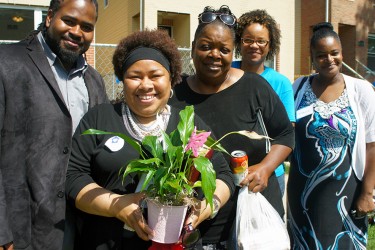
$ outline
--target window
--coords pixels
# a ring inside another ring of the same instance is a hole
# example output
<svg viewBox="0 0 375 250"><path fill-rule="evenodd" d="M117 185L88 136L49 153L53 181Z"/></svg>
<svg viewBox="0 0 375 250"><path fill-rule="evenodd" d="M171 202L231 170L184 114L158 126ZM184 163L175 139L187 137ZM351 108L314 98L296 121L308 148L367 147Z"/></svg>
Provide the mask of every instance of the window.
<svg viewBox="0 0 375 250"><path fill-rule="evenodd" d="M33 23L35 22L34 9L31 8L25 9L19 6L15 6L14 8L4 8L0 7L0 36L0 40L20 40L24 38L42 22L41 16L38 21L37 19L37 24Z"/></svg>
<svg viewBox="0 0 375 250"><path fill-rule="evenodd" d="M172 26L164 25L158 25L158 29L164 30L168 33L170 37L173 37L173 33Z"/></svg>
<svg viewBox="0 0 375 250"><path fill-rule="evenodd" d="M106 8L108 6L109 2L109 0L104 0L104 8Z"/></svg>

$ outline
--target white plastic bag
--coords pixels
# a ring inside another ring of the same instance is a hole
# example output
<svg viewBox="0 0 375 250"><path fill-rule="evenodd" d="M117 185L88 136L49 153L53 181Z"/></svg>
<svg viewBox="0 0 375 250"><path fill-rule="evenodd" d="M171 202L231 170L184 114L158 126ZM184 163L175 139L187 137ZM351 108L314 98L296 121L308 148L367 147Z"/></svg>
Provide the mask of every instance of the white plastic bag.
<svg viewBox="0 0 375 250"><path fill-rule="evenodd" d="M261 193L257 193L249 192L247 186L245 186L239 191L236 218L236 232L238 249L243 250L286 250L290 249L290 242L288 233L285 224L277 212Z"/></svg>

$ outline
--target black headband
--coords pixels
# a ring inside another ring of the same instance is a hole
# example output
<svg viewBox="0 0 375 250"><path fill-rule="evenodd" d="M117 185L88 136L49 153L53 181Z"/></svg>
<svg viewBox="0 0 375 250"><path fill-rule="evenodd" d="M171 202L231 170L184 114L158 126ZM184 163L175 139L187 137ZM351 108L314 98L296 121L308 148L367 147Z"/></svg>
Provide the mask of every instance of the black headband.
<svg viewBox="0 0 375 250"><path fill-rule="evenodd" d="M170 64L167 58L158 50L154 48L146 47L139 47L131 51L125 60L124 65L124 72L126 72L129 67L136 62L140 60L153 60L159 63L164 67L170 72Z"/></svg>

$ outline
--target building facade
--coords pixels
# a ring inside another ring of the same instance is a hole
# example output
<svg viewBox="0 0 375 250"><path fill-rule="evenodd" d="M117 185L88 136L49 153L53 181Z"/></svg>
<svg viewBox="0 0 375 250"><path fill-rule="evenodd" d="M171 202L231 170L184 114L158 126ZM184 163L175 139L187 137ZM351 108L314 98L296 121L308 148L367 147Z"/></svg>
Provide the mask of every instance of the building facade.
<svg viewBox="0 0 375 250"><path fill-rule="evenodd" d="M274 60L273 67L293 81L297 76L309 74L312 70L309 48L309 42L314 24L323 21L330 21L342 40L345 67L343 67L343 72L359 77L363 77L372 82L375 81L375 0L286 0L282 1L268 0L259 1L239 0L234 1L214 0L207 0L203 2L199 0L180 1L168 0L98 0L99 8L99 18L97 23L94 44L87 53L88 62L106 75L112 70L111 57L115 46L121 38L137 30L159 28L167 30L181 48L186 48L186 55L188 56L195 30L198 24L198 16L207 5L217 8L224 4L228 5L238 18L242 13L256 9L265 9L273 16L280 26L282 36L280 53ZM50 0L0 0L0 42L9 42L19 40L25 37L31 30L36 29L46 15Z"/></svg>
<svg viewBox="0 0 375 250"><path fill-rule="evenodd" d="M99 0L99 19L96 28L96 43L117 44L119 40L134 31L148 28L150 29L159 28L167 30L175 40L179 47L186 48L190 48L194 35L195 30L198 25L198 16L203 10L205 6L211 6L218 9L221 5L228 5L234 14L238 17L245 12L256 9L266 9L269 14L273 16L278 23L280 27L282 35L280 52L275 61L274 67L289 78L290 80L294 80L294 45L295 41L294 37L295 27L295 0L289 0L278 1L272 0L254 1L244 0L208 0L204 1L198 0L181 1L169 0Z"/></svg>
<svg viewBox="0 0 375 250"><path fill-rule="evenodd" d="M311 63L309 43L312 32L312 27L317 23L325 21L331 22L339 36L343 47L344 66L342 71L347 74L359 77L363 77L371 82L375 81L375 77L374 73L375 69L375 0L300 0L297 4L301 9L300 16L296 16L296 23L301 23L296 30L296 45L301 44L296 49L296 65L295 70L297 75L309 74L313 69Z"/></svg>

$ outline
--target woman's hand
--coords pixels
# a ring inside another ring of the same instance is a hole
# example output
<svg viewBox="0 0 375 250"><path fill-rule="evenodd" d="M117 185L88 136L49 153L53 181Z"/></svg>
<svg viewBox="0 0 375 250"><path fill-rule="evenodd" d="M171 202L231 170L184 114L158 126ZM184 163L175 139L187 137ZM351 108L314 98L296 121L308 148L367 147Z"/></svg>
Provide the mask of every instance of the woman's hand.
<svg viewBox="0 0 375 250"><path fill-rule="evenodd" d="M202 199L204 200L195 200L194 204L191 208L190 214L189 212L187 215L187 217L185 221L185 225L187 225L190 223L192 224L193 228L195 228L202 222L210 217L212 211L210 206L206 201L206 199Z"/></svg>
<svg viewBox="0 0 375 250"><path fill-rule="evenodd" d="M268 180L275 170L288 156L291 153L292 149L286 146L276 144L271 146L271 150L261 162L257 164L253 165L248 168L248 174L240 184L242 186L248 186L249 191L256 192L261 192L266 188L268 184Z"/></svg>
<svg viewBox="0 0 375 250"><path fill-rule="evenodd" d="M264 190L268 185L268 179L272 173L273 172L269 173L266 168L262 167L261 163L252 166L248 168L248 174L240 184L242 186L248 186L248 190L254 192L260 192Z"/></svg>
<svg viewBox="0 0 375 250"><path fill-rule="evenodd" d="M358 198L356 202L356 215L359 216L359 217L364 216L368 213L373 212L375 211L375 206L372 193L370 194L361 194Z"/></svg>
<svg viewBox="0 0 375 250"><path fill-rule="evenodd" d="M206 199L202 199L204 200L196 200L194 206L192 206L191 211L187 216L186 220L185 221L185 225L192 224L193 228L195 228L203 221L210 218L213 210L212 210L211 206L207 203ZM217 179L216 182L216 189L214 195L214 199L216 199L217 200L219 205L219 209L224 205L226 204L230 197L230 192L229 188L226 183L219 179Z"/></svg>
<svg viewBox="0 0 375 250"><path fill-rule="evenodd" d="M114 216L125 223L128 226L135 230L139 237L145 240L149 240L149 235L153 235L153 230L148 226L144 217L143 216L142 211L140 205L145 196L144 193L137 193L133 194L129 194L120 196L114 200L115 213Z"/></svg>

